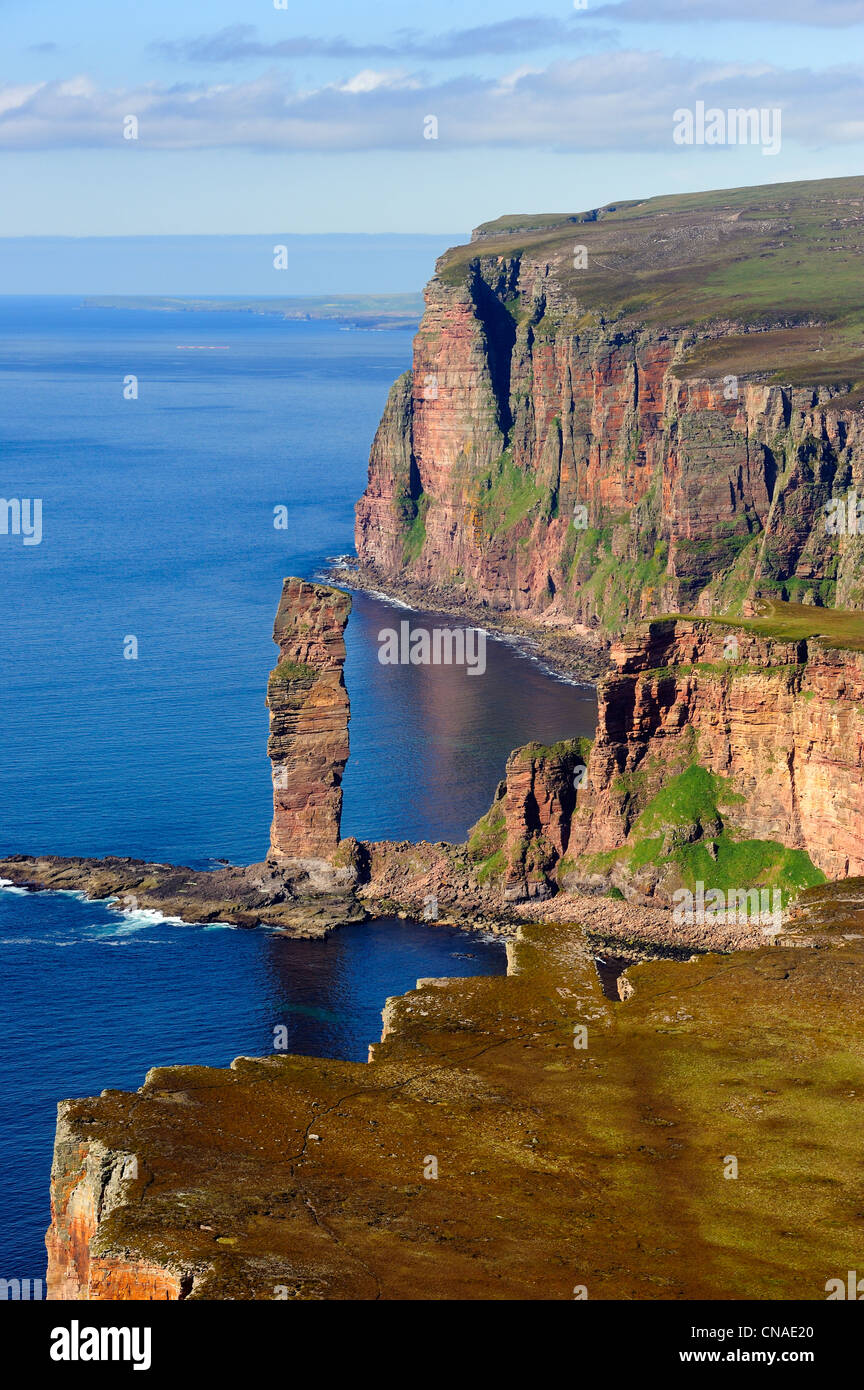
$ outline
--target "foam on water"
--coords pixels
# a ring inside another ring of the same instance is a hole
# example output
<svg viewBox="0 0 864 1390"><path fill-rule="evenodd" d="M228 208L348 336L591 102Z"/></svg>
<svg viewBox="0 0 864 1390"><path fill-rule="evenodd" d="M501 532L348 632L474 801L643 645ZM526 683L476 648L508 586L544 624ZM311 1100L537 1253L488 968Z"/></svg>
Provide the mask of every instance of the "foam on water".
<svg viewBox="0 0 864 1390"><path fill-rule="evenodd" d="M13 884L10 880L4 878L0 878L0 891L17 896L28 896L30 890Z"/></svg>

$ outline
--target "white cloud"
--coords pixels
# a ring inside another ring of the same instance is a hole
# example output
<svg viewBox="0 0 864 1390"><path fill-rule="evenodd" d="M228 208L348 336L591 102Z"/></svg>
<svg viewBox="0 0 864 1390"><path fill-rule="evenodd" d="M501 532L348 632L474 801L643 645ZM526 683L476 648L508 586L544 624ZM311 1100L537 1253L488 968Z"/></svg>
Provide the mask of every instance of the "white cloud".
<svg viewBox="0 0 864 1390"><path fill-rule="evenodd" d="M333 84L336 90L351 93L369 92L389 87L416 87L416 81L407 77L405 73L379 72L369 69L364 69L349 80L337 84Z"/></svg>
<svg viewBox="0 0 864 1390"><path fill-rule="evenodd" d="M850 65L815 71L687 61L655 53L615 51L511 73L507 81L464 76L435 84L419 75L363 70L346 82L301 92L274 73L243 83L151 85L125 90L101 89L85 76L58 82L0 88L0 148L121 146L123 117L134 113L140 120L139 148L178 149L243 147L277 151L318 150L424 149L423 124L428 113L438 116L440 148L493 147L634 151L670 148L673 110L704 100L709 106L783 107L783 136L812 145L861 139L860 102L862 67Z"/></svg>
<svg viewBox="0 0 864 1390"><path fill-rule="evenodd" d="M170 59L197 64L237 63L258 59L290 59L316 57L327 59L381 58L386 59L410 58L437 61L462 60L482 55L504 55L551 48L582 48L593 43L612 40L609 29L597 29L582 15L570 15L566 18L538 16L517 17L467 29L454 29L441 34L426 34L404 29L387 42L354 41L340 36L326 39L305 35L295 35L276 41L261 41L253 24L235 24L214 32L187 39L164 41L152 45L153 50Z"/></svg>
<svg viewBox="0 0 864 1390"><path fill-rule="evenodd" d="M8 110L14 110L19 107L31 97L39 91L40 83L23 85L10 85L0 89L0 114Z"/></svg>

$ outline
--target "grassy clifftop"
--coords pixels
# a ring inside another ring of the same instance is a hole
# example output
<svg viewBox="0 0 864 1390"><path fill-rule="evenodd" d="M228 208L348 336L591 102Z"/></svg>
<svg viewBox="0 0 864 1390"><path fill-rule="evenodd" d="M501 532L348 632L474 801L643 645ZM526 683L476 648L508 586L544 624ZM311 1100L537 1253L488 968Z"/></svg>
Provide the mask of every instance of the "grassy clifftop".
<svg viewBox="0 0 864 1390"><path fill-rule="evenodd" d="M573 312L595 314L601 320L704 329L715 322L742 330L716 343L701 343L685 365L692 372L716 373L722 366L742 374L753 372L803 384L858 385L864 380L864 178L854 177L666 196L611 205L587 213L504 216L477 229L474 243L448 251L438 264L443 280L457 284L477 256L514 257L524 254L547 258ZM585 246L587 265L574 268L574 245Z"/></svg>
<svg viewBox="0 0 864 1390"><path fill-rule="evenodd" d="M756 635L780 641L813 640L826 647L841 650L864 651L864 612L769 600L758 600L753 604L755 615L751 617L730 616L726 617L691 614L675 615L701 622L708 622L750 632Z"/></svg>

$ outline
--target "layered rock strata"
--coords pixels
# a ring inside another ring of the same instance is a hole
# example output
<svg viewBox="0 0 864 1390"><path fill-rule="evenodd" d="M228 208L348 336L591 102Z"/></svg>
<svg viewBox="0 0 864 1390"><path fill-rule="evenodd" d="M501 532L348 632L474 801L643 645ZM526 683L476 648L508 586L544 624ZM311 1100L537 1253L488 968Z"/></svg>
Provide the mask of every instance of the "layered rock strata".
<svg viewBox="0 0 864 1390"><path fill-rule="evenodd" d="M858 531L829 532L824 509L832 498L864 494L864 424L859 393L847 389L864 371L857 326L848 364L834 361L845 334L830 325L838 297L825 247L840 216L851 247L860 234L861 180L796 185L800 200L810 199L810 221L798 220L794 200L770 188L749 190L749 201L713 194L677 208L673 199L650 200L639 208L603 209L579 219L521 219L518 230L497 226L442 258L426 291L426 311L414 344L413 367L393 387L371 451L368 486L357 508L356 545L363 582L415 596L422 606L450 602L554 626L563 616L601 634L619 634L632 619L694 607L705 613L735 605L745 593L845 606L864 605L864 552ZM787 280L780 278L772 309L748 302L749 289L794 247L801 266L813 264L811 313L785 302ZM574 241L584 243L586 265L574 269ZM738 294L717 288L743 275ZM861 295L856 288L848 304L858 314Z"/></svg>
<svg viewBox="0 0 864 1390"><path fill-rule="evenodd" d="M269 858L277 864L332 860L339 845L342 799L341 782L349 751L348 727L350 714L343 673L345 654L344 632L351 609L351 598L339 589L291 578L285 580L274 626L274 640L279 648L279 662L270 677L267 699L270 715L268 754L272 763L274 807Z"/></svg>
<svg viewBox="0 0 864 1390"><path fill-rule="evenodd" d="M587 781L571 825L570 856L620 848L641 813L664 783L694 763L721 778L728 786L730 813L740 834L758 841L778 841L791 850L802 850L830 880L864 873L864 654L811 640L785 641L756 635L744 628L685 620L653 622L612 649L617 672L602 686L597 736L588 761Z"/></svg>
<svg viewBox="0 0 864 1390"><path fill-rule="evenodd" d="M546 749L533 744L512 754L492 808L472 830L468 848L477 878L512 904L566 890L624 893L629 899L669 904L676 890L697 880L711 887L778 887L785 901L810 884L864 874L864 624L859 616L790 605L765 605L768 616L736 620L663 619L643 623L610 649L614 672L599 684L597 739L565 742Z"/></svg>

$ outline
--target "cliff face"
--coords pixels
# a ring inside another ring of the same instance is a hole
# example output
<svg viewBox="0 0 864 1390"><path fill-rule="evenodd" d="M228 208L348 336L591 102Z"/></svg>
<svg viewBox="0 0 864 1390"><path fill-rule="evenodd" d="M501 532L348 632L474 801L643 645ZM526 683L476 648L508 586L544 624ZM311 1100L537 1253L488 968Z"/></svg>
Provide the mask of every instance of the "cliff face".
<svg viewBox="0 0 864 1390"><path fill-rule="evenodd" d="M106 1230L112 1212L127 1203L142 1187L135 1156L83 1138L69 1123L70 1101L59 1106L51 1180L51 1224L46 1237L48 1256L48 1300L176 1300L183 1296L182 1280L169 1266L139 1259L128 1252L102 1257L90 1244Z"/></svg>
<svg viewBox="0 0 864 1390"><path fill-rule="evenodd" d="M813 640L782 641L730 627L684 621L653 622L611 650L618 672L602 685L597 738L588 761L588 776L570 832L570 856L618 850L660 789L695 764L723 782L719 793L739 834L757 841L776 841L807 856L829 879L864 874L864 655L859 651L835 649ZM693 838L709 827L692 824Z"/></svg>
<svg viewBox="0 0 864 1390"><path fill-rule="evenodd" d="M362 571L373 583L399 585L548 620L561 615L615 634L631 619L664 611L725 609L750 594L856 606L864 601L861 540L826 533L823 508L831 497L864 490L864 418L849 387L863 363L831 355L841 336L830 287L823 287L827 313L785 304L783 282L772 289L772 312L748 303L747 267L793 250L805 265L826 247L811 243L801 221L766 190L748 190L773 221L742 220L741 206L707 194L704 210L655 210L656 199L635 212L610 211L584 226L492 232L442 258L426 293L426 312L414 346L414 367L392 390L371 454L368 487L357 509L356 543ZM842 205L860 227L861 180L838 200L813 195L827 234ZM742 290L709 296L710 283L740 275ZM574 244L585 244L588 266L574 270Z"/></svg>
<svg viewBox="0 0 864 1390"><path fill-rule="evenodd" d="M559 888L603 892L611 885L638 901L650 896L666 902L678 887L777 887L787 899L822 880L864 876L864 645L859 615L830 613L800 605L772 605L769 617L720 622L676 619L647 621L611 649L615 672L600 683L597 736L592 746L578 740L544 749L532 744L510 756L505 779L489 812L473 829L469 846L479 881L493 881L507 902L547 896ZM848 638L812 635L819 626L838 630L853 620Z"/></svg>
<svg viewBox="0 0 864 1390"><path fill-rule="evenodd" d="M273 765L274 812L269 858L281 865L295 860L331 860L339 845L342 798L341 781L348 755L349 702L343 676L345 653L344 633L351 607L350 596L336 589L291 578L285 580L274 628L274 640L279 647L280 659L269 680L267 701L270 712L269 756Z"/></svg>
<svg viewBox="0 0 864 1390"><path fill-rule="evenodd" d="M474 860L480 882L501 883L504 903L512 903L550 896L554 891L554 869L568 851L572 816L576 805L576 788L584 774L590 740L577 738L546 747L533 743L512 752L491 809L469 832L469 854Z"/></svg>

